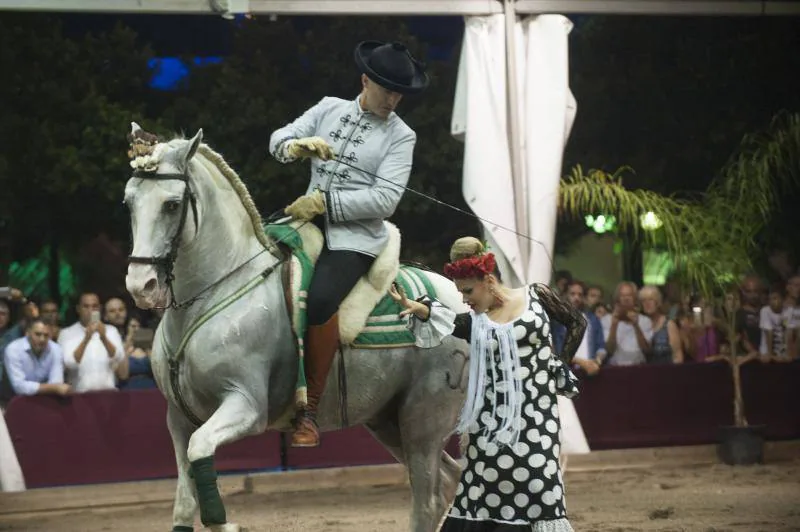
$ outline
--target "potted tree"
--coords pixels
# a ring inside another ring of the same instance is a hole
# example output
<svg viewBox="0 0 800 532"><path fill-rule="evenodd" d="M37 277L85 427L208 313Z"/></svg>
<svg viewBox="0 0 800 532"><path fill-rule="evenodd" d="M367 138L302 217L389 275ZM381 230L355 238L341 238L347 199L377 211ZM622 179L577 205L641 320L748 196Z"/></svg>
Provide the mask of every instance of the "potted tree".
<svg viewBox="0 0 800 532"><path fill-rule="evenodd" d="M585 174L579 166L562 180L559 197L559 215L579 217L600 213L614 215L620 229L630 231L646 245L659 245L668 250L673 260L677 277L714 307L722 318L719 323L731 349L721 357L730 365L733 387L733 425L720 428L718 455L723 462L734 465L761 462L763 458L763 427L750 426L747 421L741 387L740 365L749 358L741 354L735 320L735 309L725 303L725 295L744 276L752 272L755 259L765 252L758 245L758 236L768 223L782 191L800 183L800 114L781 114L775 116L768 130L744 137L739 150L705 192L691 199L680 199L645 190L628 190L622 184L622 170L611 175L595 169ZM658 220L659 230L642 230L642 219Z"/></svg>

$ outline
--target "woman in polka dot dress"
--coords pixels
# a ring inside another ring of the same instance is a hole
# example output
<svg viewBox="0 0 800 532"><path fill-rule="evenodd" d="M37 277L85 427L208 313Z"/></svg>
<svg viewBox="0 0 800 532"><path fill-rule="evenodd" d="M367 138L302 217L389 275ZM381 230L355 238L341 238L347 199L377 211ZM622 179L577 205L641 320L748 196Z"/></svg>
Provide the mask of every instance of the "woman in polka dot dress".
<svg viewBox="0 0 800 532"><path fill-rule="evenodd" d="M559 464L559 417L556 394L572 397L577 395L576 380L568 365L581 341L586 325L582 314L560 299L544 283L513 289L501 285L492 253L484 253L482 244L476 239L467 237L458 240L453 246L445 274L453 279L471 308L469 313L457 315L434 300L411 301L393 289L392 296L407 308L402 314L414 316L409 325L432 346L450 333L470 341L470 371L467 397L456 431L467 437L466 454L467 464L462 474L455 499L440 530L444 532L565 532L573 530L566 516L563 482ZM567 326L566 340L560 359L551 349L550 318Z"/></svg>

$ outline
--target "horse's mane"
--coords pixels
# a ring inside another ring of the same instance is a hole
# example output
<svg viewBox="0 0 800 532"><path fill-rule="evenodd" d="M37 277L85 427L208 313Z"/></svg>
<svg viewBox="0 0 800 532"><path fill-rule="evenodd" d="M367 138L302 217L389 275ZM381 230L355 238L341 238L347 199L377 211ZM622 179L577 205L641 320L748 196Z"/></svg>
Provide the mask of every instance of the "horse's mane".
<svg viewBox="0 0 800 532"><path fill-rule="evenodd" d="M265 234L262 218L246 186L239 176L228 164L222 156L204 143L200 143L196 151L214 165L227 180L235 192L246 211L251 221L256 237L262 245L270 249L274 248L274 242Z"/></svg>

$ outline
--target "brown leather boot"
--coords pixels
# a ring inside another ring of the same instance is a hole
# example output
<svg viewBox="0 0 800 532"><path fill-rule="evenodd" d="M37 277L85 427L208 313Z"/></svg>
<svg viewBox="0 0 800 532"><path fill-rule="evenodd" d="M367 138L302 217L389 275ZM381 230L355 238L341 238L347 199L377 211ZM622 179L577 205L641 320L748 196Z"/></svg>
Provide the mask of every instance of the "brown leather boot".
<svg viewBox="0 0 800 532"><path fill-rule="evenodd" d="M292 437L292 447L315 447L319 445L320 439L316 417L318 405L323 392L329 371L336 353L339 347L338 313L332 316L326 323L316 326L309 326L306 335L305 368L307 387L307 406L302 410L298 412L295 422L295 431Z"/></svg>

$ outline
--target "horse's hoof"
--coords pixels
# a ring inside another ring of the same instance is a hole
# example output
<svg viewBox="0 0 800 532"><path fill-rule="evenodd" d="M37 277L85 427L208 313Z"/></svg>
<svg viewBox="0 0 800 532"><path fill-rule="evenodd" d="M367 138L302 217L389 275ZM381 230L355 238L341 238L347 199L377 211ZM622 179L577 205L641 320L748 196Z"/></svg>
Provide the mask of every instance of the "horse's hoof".
<svg viewBox="0 0 800 532"><path fill-rule="evenodd" d="M220 525L213 525L209 527L209 530L213 532L246 532L246 529L234 523L227 523Z"/></svg>

